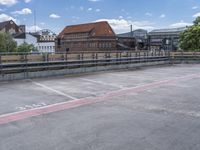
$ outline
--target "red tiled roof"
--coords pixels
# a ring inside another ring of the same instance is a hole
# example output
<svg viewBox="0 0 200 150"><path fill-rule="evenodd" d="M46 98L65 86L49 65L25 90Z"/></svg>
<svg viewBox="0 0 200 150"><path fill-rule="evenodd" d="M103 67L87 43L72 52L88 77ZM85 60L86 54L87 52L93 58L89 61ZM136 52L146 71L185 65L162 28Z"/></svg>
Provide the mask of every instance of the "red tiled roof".
<svg viewBox="0 0 200 150"><path fill-rule="evenodd" d="M60 37L62 38L64 34L76 33L80 33L89 32L92 34L90 35L94 37L103 36L107 36L112 37L116 36L113 30L109 24L107 23L109 22L104 21L103 22L99 22L84 24L68 26L65 27L63 31L59 34L59 38Z"/></svg>

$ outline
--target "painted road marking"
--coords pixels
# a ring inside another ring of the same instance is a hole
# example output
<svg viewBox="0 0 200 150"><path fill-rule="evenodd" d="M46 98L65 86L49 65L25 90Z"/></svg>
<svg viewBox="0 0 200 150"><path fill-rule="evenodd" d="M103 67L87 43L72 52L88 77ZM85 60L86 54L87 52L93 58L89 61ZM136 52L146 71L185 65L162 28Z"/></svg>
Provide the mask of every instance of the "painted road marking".
<svg viewBox="0 0 200 150"><path fill-rule="evenodd" d="M169 85L167 84L175 83L179 81L185 81L190 80L196 78L200 78L200 74L193 74L185 76L175 78L171 80L165 80L148 84L141 86L133 87L110 92L101 96L90 98L86 98L78 99L66 102L60 103L55 104L29 110L27 110L20 112L16 112L8 114L0 115L0 125L3 124L11 123L12 122L21 120L32 117L51 113L78 107L91 104L95 104L95 103L109 100L115 97L123 96L128 94L131 93L137 93L144 92L144 91L160 87L164 85Z"/></svg>
<svg viewBox="0 0 200 150"><path fill-rule="evenodd" d="M28 80L30 81L34 84L48 90L53 92L59 95L64 96L73 100L76 100L77 98L68 94L62 92L55 89L49 87L43 84L36 82L32 80Z"/></svg>
<svg viewBox="0 0 200 150"><path fill-rule="evenodd" d="M16 107L16 110L20 111L24 111L25 110L37 108L42 107L47 105L47 104L43 102L41 103L34 104L21 106L20 107Z"/></svg>
<svg viewBox="0 0 200 150"><path fill-rule="evenodd" d="M94 80L83 78L78 78L80 79L84 81L85 81L98 84L106 85L111 86L122 89L124 87L119 85L108 83L103 82Z"/></svg>

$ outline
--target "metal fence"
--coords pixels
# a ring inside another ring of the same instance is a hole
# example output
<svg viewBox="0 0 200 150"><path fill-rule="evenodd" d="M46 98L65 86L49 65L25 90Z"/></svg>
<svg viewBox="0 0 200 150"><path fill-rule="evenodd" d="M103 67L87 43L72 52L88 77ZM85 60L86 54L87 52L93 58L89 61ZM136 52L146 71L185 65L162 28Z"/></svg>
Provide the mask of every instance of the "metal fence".
<svg viewBox="0 0 200 150"><path fill-rule="evenodd" d="M200 61L200 52L171 52L171 57L172 63L199 63Z"/></svg>
<svg viewBox="0 0 200 150"><path fill-rule="evenodd" d="M48 70L70 69L75 68L86 67L97 66L114 65L134 63L144 63L160 61L169 61L170 57L170 53L168 52L161 51L155 52L148 52L150 51L142 52L132 52L128 51L130 52L102 52L90 53L92 52L84 53L69 53L71 54L66 53L52 54L51 53L41 54L19 53L13 54L8 55L0 54L0 73L3 74L7 74L23 72L30 72Z"/></svg>

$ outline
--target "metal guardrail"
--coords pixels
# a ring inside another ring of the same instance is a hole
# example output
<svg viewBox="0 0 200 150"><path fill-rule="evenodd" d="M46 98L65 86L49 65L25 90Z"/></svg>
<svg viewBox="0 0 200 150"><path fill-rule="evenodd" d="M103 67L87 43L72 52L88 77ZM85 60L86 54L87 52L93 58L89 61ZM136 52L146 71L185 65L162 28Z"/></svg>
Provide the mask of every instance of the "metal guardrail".
<svg viewBox="0 0 200 150"><path fill-rule="evenodd" d="M0 55L0 74L4 74L22 72L38 71L56 69L73 68L84 67L110 65L114 65L132 63L141 63L157 61L165 61L170 60L171 63L175 63L200 62L200 52L160 52L162 51L152 53L147 51L139 52L132 52L105 52L93 53L89 52L85 53L72 53L68 54L64 53L50 54L52 53L38 54L23 53L18 54L18 53L10 55Z"/></svg>
<svg viewBox="0 0 200 150"><path fill-rule="evenodd" d="M200 52L171 52L170 55L172 62L173 63L191 63L193 62L196 63L194 62L199 63L200 61Z"/></svg>
<svg viewBox="0 0 200 150"><path fill-rule="evenodd" d="M166 52L160 52L162 51L152 53L152 52L145 51L141 52L132 52L128 51L128 52L95 52L79 53L58 53L54 54L50 53L40 53L36 54L24 53L9 53L9 55L5 55L1 53L0 54L0 64L9 63L29 62L42 62L59 61L78 60L95 59L112 58L131 57L136 56L134 57L151 56L155 56L166 55Z"/></svg>
<svg viewBox="0 0 200 150"><path fill-rule="evenodd" d="M96 66L117 65L121 64L138 63L145 63L152 62L165 61L169 61L170 57L170 53L168 52L163 52L159 51L161 52L153 52L155 53L149 52L115 52L93 53L84 53L64 54L66 53L60 54L38 54L8 55L0 55L0 74L4 74L18 73L25 72L25 73L30 72L48 70L71 69L73 68L88 67Z"/></svg>

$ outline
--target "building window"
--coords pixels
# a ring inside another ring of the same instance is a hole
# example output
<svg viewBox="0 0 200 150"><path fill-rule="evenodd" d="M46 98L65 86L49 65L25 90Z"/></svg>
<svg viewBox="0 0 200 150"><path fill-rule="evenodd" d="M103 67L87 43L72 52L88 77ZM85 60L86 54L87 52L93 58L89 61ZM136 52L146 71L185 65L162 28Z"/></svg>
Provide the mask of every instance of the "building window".
<svg viewBox="0 0 200 150"><path fill-rule="evenodd" d="M105 43L102 43L102 48L105 48Z"/></svg>
<svg viewBox="0 0 200 150"><path fill-rule="evenodd" d="M99 48L102 48L102 43L99 43Z"/></svg>
<svg viewBox="0 0 200 150"><path fill-rule="evenodd" d="M105 48L108 48L108 43L106 41L105 45Z"/></svg>
<svg viewBox="0 0 200 150"><path fill-rule="evenodd" d="M109 43L109 48L112 48L112 43Z"/></svg>

